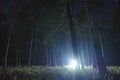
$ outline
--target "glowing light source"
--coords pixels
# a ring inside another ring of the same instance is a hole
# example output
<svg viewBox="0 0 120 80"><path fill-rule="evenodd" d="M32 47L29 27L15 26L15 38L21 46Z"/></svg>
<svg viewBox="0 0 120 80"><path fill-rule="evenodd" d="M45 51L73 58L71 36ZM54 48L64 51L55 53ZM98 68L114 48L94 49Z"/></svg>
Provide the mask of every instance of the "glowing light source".
<svg viewBox="0 0 120 80"><path fill-rule="evenodd" d="M69 65L65 66L70 69L75 69L76 68L78 64L76 60L72 59L74 60L71 60Z"/></svg>
<svg viewBox="0 0 120 80"><path fill-rule="evenodd" d="M78 64L76 60L71 60L70 65L73 65L71 66L76 67Z"/></svg>

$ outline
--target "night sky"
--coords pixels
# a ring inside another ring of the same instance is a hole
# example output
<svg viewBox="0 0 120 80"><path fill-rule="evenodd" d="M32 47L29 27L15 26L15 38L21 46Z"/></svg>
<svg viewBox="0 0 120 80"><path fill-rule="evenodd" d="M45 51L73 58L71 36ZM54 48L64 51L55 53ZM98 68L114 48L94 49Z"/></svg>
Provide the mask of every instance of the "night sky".
<svg viewBox="0 0 120 80"><path fill-rule="evenodd" d="M7 44L8 36L9 32L9 28L12 24L12 30L10 43L10 47L8 53L9 58L8 59L8 64L11 65L15 65L16 61L15 55L16 55L17 50L16 45L18 49L19 52L21 48L22 50L22 57L21 64L26 65L28 57L30 42L31 38L32 26L35 25L31 23L35 20L36 22L36 27L33 39L33 44L32 57L36 58L37 59L33 59L31 63L34 65L38 65L40 64L45 65L45 63L44 59L47 58L42 54L46 54L46 49L45 45L46 41L46 37L49 36L52 31L52 30L56 29L55 25L59 24L60 18L60 12L63 12L61 6L64 7L61 2L62 0L60 2L57 0L36 0L37 10L36 9L32 0L0 0L0 66L4 66L4 60ZM103 44L105 51L104 50L105 60L107 65L118 65L120 66L119 58L120 58L120 11L120 0L97 0L98 4L94 3L99 7L97 8L93 6L90 11L93 15L93 20L99 31L100 31L103 38ZM87 24L87 19L84 13L82 15L82 11L85 6L85 4L83 0L74 0L72 6L72 15L75 21L82 25ZM56 50L59 50L62 48L64 50L66 46L62 46L65 44L64 42L68 42L69 44L69 41L65 41L63 37L61 37L63 32L61 31L60 33L56 33L59 40L63 41L63 42L57 43L56 42L57 46ZM24 34L23 37L23 42L21 42L22 40L22 34ZM91 2L95 0L89 0ZM61 18L65 20L65 17ZM51 38L51 36L48 41L48 43ZM22 48L18 47L22 45ZM60 63L59 59L57 63ZM88 41L88 46L90 46ZM84 43L83 41L83 45L85 45ZM70 52L70 50L67 51ZM59 55L56 56L59 57ZM36 15L38 16L33 16ZM86 32L85 35L87 34ZM41 54L36 54L39 53Z"/></svg>

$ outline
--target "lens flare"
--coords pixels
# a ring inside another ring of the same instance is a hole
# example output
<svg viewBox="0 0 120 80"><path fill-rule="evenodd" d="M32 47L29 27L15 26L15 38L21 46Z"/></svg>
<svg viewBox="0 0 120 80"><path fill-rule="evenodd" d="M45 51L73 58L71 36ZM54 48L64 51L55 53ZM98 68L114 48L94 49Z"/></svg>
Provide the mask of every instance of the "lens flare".
<svg viewBox="0 0 120 80"><path fill-rule="evenodd" d="M69 65L65 66L70 69L75 69L76 68L78 64L76 60L74 60L74 59L70 61Z"/></svg>
<svg viewBox="0 0 120 80"><path fill-rule="evenodd" d="M71 60L70 65L73 65L75 68L78 64L76 60L75 60Z"/></svg>

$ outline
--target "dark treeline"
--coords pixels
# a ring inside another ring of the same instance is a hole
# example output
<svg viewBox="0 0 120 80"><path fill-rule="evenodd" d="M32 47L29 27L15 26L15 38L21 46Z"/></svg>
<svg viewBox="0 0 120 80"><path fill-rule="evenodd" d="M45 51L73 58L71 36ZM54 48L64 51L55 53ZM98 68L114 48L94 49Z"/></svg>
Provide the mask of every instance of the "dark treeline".
<svg viewBox="0 0 120 80"><path fill-rule="evenodd" d="M72 42L69 27L69 22L67 14L66 5L64 1L64 0L59 1L55 0L52 1L48 0L20 0L18 1L12 0L9 5L5 8L1 9L0 14L0 66L4 66L13 65L11 66L20 65L53 65L58 66L64 65L69 63L69 60L73 58ZM98 32L97 36L99 37L99 43L101 47L102 53L103 56L107 65L119 65L118 60L120 56L120 37L119 39L120 34L119 30L120 22L119 8L120 8L117 1L116 4L117 6L110 10L107 10L106 6L104 6L108 3L105 3L101 0L102 1L96 0L91 0L91 2L84 0L77 0L70 3L71 7L72 16L75 29L77 48L77 50L80 60L82 59L84 65L89 65L93 64L94 58L95 49L93 41L93 36L91 30L90 22L92 21ZM7 0L5 1L1 1L1 4L7 4ZM88 15L92 15L91 17Z"/></svg>

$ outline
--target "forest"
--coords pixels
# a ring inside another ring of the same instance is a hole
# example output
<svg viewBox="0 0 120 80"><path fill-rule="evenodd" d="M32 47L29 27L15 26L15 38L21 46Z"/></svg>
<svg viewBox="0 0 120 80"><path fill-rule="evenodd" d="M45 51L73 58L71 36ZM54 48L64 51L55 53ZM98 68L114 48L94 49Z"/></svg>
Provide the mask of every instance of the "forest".
<svg viewBox="0 0 120 80"><path fill-rule="evenodd" d="M120 56L120 0L114 0L116 1L110 0L9 0L1 0L0 3L0 80L57 80L120 80L120 64L119 60ZM72 68L75 68L71 71L67 68L70 63ZM95 76L91 79L91 75L97 75ZM85 78L81 78L81 76L84 77ZM116 78L117 75L117 79Z"/></svg>

